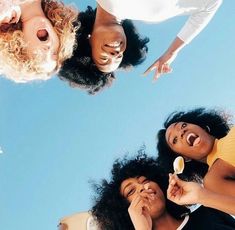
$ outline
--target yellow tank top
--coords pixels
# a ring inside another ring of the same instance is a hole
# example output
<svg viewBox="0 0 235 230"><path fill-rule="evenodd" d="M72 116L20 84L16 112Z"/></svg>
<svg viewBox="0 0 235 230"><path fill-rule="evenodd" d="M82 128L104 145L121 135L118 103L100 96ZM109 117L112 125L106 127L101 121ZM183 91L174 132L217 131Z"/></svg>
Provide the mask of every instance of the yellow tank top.
<svg viewBox="0 0 235 230"><path fill-rule="evenodd" d="M226 136L220 139L216 139L211 153L207 156L207 164L208 164L210 168L215 161L215 160L219 158L227 162L235 167L235 125L229 132Z"/></svg>

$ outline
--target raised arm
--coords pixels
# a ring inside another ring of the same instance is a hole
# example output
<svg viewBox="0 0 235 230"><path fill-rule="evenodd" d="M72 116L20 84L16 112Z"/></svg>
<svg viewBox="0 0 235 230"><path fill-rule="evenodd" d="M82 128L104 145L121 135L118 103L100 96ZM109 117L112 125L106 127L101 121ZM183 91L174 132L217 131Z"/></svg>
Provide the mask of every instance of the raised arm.
<svg viewBox="0 0 235 230"><path fill-rule="evenodd" d="M167 191L167 195L168 199L180 205L195 204L200 204L209 207L217 209L235 216L235 196L219 194L220 193L215 192L205 188L201 185L199 183L193 182L188 182L181 180L175 175L170 175L169 182L168 190Z"/></svg>
<svg viewBox="0 0 235 230"><path fill-rule="evenodd" d="M180 50L187 44L191 42L191 40L201 32L206 26L212 18L218 9L222 2L222 0L205 0L204 7L201 8L193 13L186 22L182 29L180 31L177 36L163 55L158 59L146 70L144 74L148 74L151 71L155 69L155 73L154 77L155 81L161 74L171 72L172 70L170 67L170 65L173 61L177 55ZM199 0L195 0L195 9L197 6L197 4L201 4ZM185 4L189 4L187 0L184 1L186 2L182 1L182 5Z"/></svg>

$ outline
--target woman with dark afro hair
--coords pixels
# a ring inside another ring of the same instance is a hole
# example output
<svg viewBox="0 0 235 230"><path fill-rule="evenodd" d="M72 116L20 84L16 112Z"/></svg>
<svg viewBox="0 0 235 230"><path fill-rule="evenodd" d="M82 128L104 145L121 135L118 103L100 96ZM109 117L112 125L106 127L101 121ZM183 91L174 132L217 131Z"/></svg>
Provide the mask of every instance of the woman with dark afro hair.
<svg viewBox="0 0 235 230"><path fill-rule="evenodd" d="M216 12L221 4L223 0L176 0L172 1L154 0L143 1L127 0L96 0L97 4L97 8L95 12L89 7L87 11L79 15L78 22L82 25L78 31L77 40L78 45L74 52L74 56L65 63L59 75L71 82L71 84L82 88L86 88L90 94L92 94L111 84L114 78L113 72L120 68L125 69L129 67L135 66L143 62L146 56L148 39L140 37L131 21L126 19L136 20L140 20L145 22L158 23L177 16L188 15L188 19L185 24L167 49L145 72L145 75L156 69L154 79L156 79L163 73L168 73L172 70L170 65L181 49L187 44L205 28Z"/></svg>
<svg viewBox="0 0 235 230"><path fill-rule="evenodd" d="M95 204L92 209L92 213L100 229L105 230L133 230L131 229L142 230L163 229L174 230L187 229L196 230L235 229L235 222L232 217L220 211L202 206L192 213L186 207L177 205L166 199L168 183L168 176L158 164L154 158L148 157L141 150L136 157L130 159L126 158L115 161L111 172L111 181L103 180L102 184L95 186L96 190L96 195Z"/></svg>
<svg viewBox="0 0 235 230"><path fill-rule="evenodd" d="M64 62L64 64L59 74L60 78L69 82L72 87L77 87L86 90L89 94L93 95L100 91L106 87L111 86L115 78L113 70L107 71L102 71L102 69L99 69L96 62L92 59L92 50L90 44L90 38L96 18L96 10L94 10L89 6L85 12L80 12L77 21L80 26L76 34L77 46L74 52L73 57ZM121 68L125 69L141 64L145 60L148 49L146 44L147 44L149 40L147 37L141 38L131 20L123 20L118 27L122 27L126 35L126 39L129 45L127 47L122 57L116 59L121 60L115 68Z"/></svg>
<svg viewBox="0 0 235 230"><path fill-rule="evenodd" d="M159 156L158 157L158 162L163 165L166 170L171 171L174 159L180 155L187 161L184 173L191 177L194 174L204 177L203 183L205 188L210 190L216 193L221 194L227 197L226 199L231 199L231 205L235 200L235 128L230 129L230 125L228 121L229 116L217 110L207 110L204 108L199 108L186 112L174 112L167 118L164 124L164 129L159 130L157 137L158 141L157 148ZM173 176L174 183L173 184L177 185L177 177ZM235 212L235 206L233 203L233 212Z"/></svg>

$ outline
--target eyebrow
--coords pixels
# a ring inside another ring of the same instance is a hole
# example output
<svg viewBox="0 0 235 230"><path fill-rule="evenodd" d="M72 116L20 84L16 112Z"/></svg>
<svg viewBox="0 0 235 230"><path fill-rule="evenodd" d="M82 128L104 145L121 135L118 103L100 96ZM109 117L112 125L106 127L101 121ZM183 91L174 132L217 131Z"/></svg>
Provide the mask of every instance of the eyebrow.
<svg viewBox="0 0 235 230"><path fill-rule="evenodd" d="M171 133L169 133L167 141L170 145L171 144L170 141L170 139ZM180 122L176 122L173 127L175 128L175 126Z"/></svg>

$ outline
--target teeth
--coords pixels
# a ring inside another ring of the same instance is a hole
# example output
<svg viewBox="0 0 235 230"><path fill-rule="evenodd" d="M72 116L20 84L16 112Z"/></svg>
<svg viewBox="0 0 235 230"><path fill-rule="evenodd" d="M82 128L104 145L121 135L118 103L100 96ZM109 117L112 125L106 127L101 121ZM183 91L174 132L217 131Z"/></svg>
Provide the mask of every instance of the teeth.
<svg viewBox="0 0 235 230"><path fill-rule="evenodd" d="M108 46L111 47L115 48L120 46L120 42L112 42L114 43L109 43Z"/></svg>
<svg viewBox="0 0 235 230"><path fill-rule="evenodd" d="M189 133L187 136L186 140L189 145L192 146L193 146L193 144L195 140L198 136L197 135L193 133Z"/></svg>

